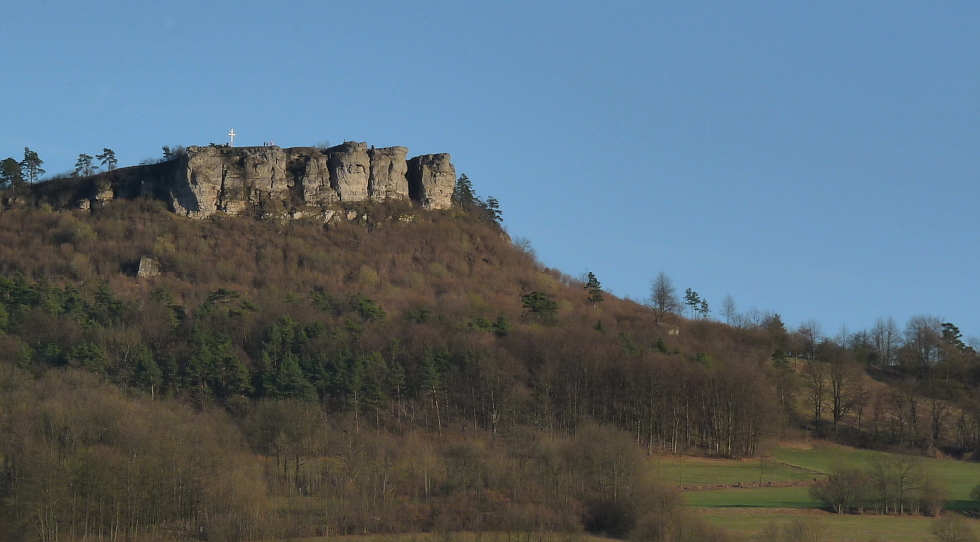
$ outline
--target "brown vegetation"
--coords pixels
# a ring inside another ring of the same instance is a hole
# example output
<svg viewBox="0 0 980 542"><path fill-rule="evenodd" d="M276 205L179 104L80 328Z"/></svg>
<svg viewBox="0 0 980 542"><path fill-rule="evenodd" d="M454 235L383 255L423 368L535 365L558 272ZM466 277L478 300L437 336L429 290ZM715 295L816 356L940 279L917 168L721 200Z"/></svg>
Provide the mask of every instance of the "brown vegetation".
<svg viewBox="0 0 980 542"><path fill-rule="evenodd" d="M960 349L955 366L941 345L895 348L908 371L892 386L872 383L860 367L863 349L826 344L786 330L777 316L727 325L706 320L690 321L607 295L600 303L582 283L539 265L528 248L513 245L494 223L460 211L422 212L403 202L356 206L356 221L324 226L221 217L195 222L167 213L154 201L115 202L90 213L16 209L0 214L0 527L3 540L139 539L205 537L210 540L242 540L262 537L462 530L593 532L643 540L720 539L721 535L680 514L676 494L641 475L639 451L753 456L764 438L779 437L789 421L805 426L799 404L806 399L815 431L880 445L941 446L977 449L980 411L943 385L976 365L972 353ZM159 262L160 276L137 277L137 264L145 256Z"/></svg>

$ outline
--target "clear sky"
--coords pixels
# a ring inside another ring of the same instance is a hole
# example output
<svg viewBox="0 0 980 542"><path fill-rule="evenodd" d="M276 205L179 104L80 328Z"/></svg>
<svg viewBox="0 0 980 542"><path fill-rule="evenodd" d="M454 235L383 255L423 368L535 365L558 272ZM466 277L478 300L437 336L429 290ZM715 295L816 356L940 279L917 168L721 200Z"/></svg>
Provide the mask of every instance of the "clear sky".
<svg viewBox="0 0 980 542"><path fill-rule="evenodd" d="M38 152L49 174L71 171L79 154L114 148L121 167L161 156L162 145L223 143L234 127L237 145L258 145L269 139L284 147L350 140L409 147L411 155L450 151L458 172L469 175L478 194L498 198L509 234L529 239L544 264L576 277L592 270L609 292L639 300L649 297L651 279L663 270L681 291L691 286L717 311L729 293L742 311L755 307L780 313L790 328L814 318L828 335L872 327L876 318L893 316L901 327L913 315L932 315L957 324L966 336L980 336L980 230L977 217L980 182L980 2L825 1L821 2L476 2L32 1L8 0L0 12L0 157L22 158L25 145Z"/></svg>

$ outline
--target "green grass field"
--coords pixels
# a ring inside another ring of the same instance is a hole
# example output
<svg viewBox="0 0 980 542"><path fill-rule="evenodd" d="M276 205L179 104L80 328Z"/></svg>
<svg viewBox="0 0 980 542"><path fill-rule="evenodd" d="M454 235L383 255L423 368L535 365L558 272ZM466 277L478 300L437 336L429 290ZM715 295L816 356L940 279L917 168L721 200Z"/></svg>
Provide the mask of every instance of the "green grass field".
<svg viewBox="0 0 980 542"><path fill-rule="evenodd" d="M789 482L812 481L832 472L837 465L856 466L867 466L884 453L829 445L786 447L777 448L771 460L730 460L669 456L654 458L651 462L651 467L665 483L690 488L708 489L716 485L753 484L764 486L771 482ZM921 458L922 466L935 476L946 482L954 508L965 506L969 500L969 494L973 487L980 483L980 464L946 459Z"/></svg>
<svg viewBox="0 0 980 542"><path fill-rule="evenodd" d="M815 477L813 473L801 468L768 460L726 460L671 456L654 458L652 465L655 471L663 481L672 485L685 486L699 486L706 487L718 484L737 484L764 483L786 481L800 481L811 480Z"/></svg>
<svg viewBox="0 0 980 542"><path fill-rule="evenodd" d="M883 453L830 445L784 446L776 449L771 460L722 460L682 457L654 458L652 467L666 483L687 488L683 496L686 504L712 522L750 539L773 521L780 525L801 517L813 519L822 531L824 540L857 541L921 541L934 539L929 530L934 518L863 515L838 515L819 510L821 504L810 496L808 486L768 487L769 483L810 482L832 472L837 465L868 466ZM947 484L950 499L946 507L951 510L978 510L977 503L969 499L970 490L980 482L980 464L952 460L922 458L922 467ZM968 520L976 532L980 533L980 520Z"/></svg>
<svg viewBox="0 0 980 542"><path fill-rule="evenodd" d="M861 515L840 515L816 511L756 510L758 509L735 511L724 509L701 510L702 516L710 522L750 539L772 522L782 525L801 517L813 520L822 534L821 540L832 541L860 542L877 541L883 542L928 541L935 540L929 531L934 518ZM978 520L969 520L975 532L980 532Z"/></svg>
<svg viewBox="0 0 980 542"><path fill-rule="evenodd" d="M703 508L821 508L821 503L810 497L809 487L780 487L776 488L742 489L729 489L685 492L683 495L685 503L690 507Z"/></svg>

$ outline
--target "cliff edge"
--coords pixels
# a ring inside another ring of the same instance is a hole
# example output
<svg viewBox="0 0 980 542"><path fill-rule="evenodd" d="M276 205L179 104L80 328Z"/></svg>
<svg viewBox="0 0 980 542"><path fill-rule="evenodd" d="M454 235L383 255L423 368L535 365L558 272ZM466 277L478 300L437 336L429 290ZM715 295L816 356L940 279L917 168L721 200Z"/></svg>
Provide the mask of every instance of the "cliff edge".
<svg viewBox="0 0 980 542"><path fill-rule="evenodd" d="M167 162L119 169L90 177L53 180L28 187L24 195L7 197L6 206L22 204L48 204L56 208L90 208L118 198L151 197L164 200L173 212L192 218L206 218L218 212L230 215L281 215L318 209L324 211L337 204L372 200L409 199L426 209L450 208L456 174L448 153L425 155L407 159L406 147L375 148L360 142L347 142L324 150L309 147L283 148L275 146L249 147L212 146L187 148L185 153Z"/></svg>

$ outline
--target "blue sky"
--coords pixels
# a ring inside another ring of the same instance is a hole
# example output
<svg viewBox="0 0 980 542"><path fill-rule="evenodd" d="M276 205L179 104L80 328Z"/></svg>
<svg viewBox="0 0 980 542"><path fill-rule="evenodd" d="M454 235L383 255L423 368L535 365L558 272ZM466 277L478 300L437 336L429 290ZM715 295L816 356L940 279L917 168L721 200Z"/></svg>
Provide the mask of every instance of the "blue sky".
<svg viewBox="0 0 980 542"><path fill-rule="evenodd" d="M575 277L593 270L607 290L641 301L649 295L650 280L663 270L681 291L691 286L717 310L730 294L740 308L778 311L790 328L814 318L828 335L872 327L876 318L893 316L901 327L914 314L932 315L956 323L967 336L980 336L980 230L976 214L980 189L980 5L974 2L435 2L24 2L13 0L0 13L0 157L22 157L25 145L38 152L49 174L70 171L79 155L113 148L122 166L161 156L161 145L222 143L232 127L241 146L272 140L283 147L356 140L379 146L406 145L412 155L450 151L458 171L471 177L478 194L499 199L510 235L529 238L543 263Z"/></svg>

